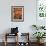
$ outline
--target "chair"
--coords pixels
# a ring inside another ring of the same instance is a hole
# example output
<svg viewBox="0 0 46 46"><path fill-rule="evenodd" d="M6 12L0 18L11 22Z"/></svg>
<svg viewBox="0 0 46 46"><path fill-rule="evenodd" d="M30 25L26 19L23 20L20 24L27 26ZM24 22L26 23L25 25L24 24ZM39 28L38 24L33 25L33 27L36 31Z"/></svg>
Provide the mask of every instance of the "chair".
<svg viewBox="0 0 46 46"><path fill-rule="evenodd" d="M14 28L11 28L11 33L6 33L5 36L5 46L7 46L7 38L12 38L13 36L17 36L17 42L16 46L18 46L18 27Z"/></svg>
<svg viewBox="0 0 46 46"><path fill-rule="evenodd" d="M19 46L30 46L30 43L29 43L29 33L21 33L22 41L21 42L19 42ZM25 39L25 40L24 39ZM24 41L23 41L24 40Z"/></svg>

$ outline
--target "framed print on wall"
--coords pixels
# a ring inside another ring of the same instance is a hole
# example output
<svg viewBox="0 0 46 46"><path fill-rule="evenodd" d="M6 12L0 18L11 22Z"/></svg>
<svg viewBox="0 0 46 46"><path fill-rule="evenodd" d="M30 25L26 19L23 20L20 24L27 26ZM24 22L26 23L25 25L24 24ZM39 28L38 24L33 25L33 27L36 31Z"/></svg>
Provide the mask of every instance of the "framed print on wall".
<svg viewBox="0 0 46 46"><path fill-rule="evenodd" d="M46 0L38 0L37 3L37 11L40 18L43 17L43 18L46 17Z"/></svg>
<svg viewBox="0 0 46 46"><path fill-rule="evenodd" d="M11 21L14 22L23 22L24 20L24 6L11 6Z"/></svg>
<svg viewBox="0 0 46 46"><path fill-rule="evenodd" d="M39 25L44 25L42 26L46 25L45 22L46 24L46 0L37 0L36 3L37 3L36 6L37 11L36 18L36 24Z"/></svg>

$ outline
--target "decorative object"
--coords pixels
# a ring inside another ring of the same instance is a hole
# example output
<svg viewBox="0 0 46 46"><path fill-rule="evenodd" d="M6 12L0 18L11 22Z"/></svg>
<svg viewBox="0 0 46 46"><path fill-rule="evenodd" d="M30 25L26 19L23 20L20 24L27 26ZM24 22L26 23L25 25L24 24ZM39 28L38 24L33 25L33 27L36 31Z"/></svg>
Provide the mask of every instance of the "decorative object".
<svg viewBox="0 0 46 46"><path fill-rule="evenodd" d="M30 43L24 42L19 42L19 46L30 46L28 44Z"/></svg>
<svg viewBox="0 0 46 46"><path fill-rule="evenodd" d="M14 22L23 22L24 20L24 6L11 6L11 21Z"/></svg>
<svg viewBox="0 0 46 46"><path fill-rule="evenodd" d="M18 32L18 27L14 28L11 28L11 34L19 33Z"/></svg>

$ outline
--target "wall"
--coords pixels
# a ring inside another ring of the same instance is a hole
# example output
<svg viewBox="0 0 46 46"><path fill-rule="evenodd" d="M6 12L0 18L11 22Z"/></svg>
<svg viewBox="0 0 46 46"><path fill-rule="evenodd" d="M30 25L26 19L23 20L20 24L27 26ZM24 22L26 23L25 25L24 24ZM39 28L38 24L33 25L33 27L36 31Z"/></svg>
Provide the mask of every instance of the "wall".
<svg viewBox="0 0 46 46"><path fill-rule="evenodd" d="M30 32L30 33L32 37L32 32L33 32L31 28L32 23L33 24L36 24L36 0L1 0L0 3L0 34L4 34L3 33L8 31L5 31L9 28L13 27L17 27L15 26L19 27L19 32ZM24 6L24 22L11 22L11 6Z"/></svg>

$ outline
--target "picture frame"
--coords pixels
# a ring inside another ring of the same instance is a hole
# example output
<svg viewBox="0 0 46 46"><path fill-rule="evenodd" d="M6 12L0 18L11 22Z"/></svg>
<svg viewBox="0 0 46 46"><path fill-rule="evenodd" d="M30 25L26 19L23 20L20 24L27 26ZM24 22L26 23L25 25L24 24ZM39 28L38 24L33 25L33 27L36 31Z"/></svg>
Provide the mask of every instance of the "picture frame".
<svg viewBox="0 0 46 46"><path fill-rule="evenodd" d="M11 21L14 22L23 22L24 20L24 6L11 6Z"/></svg>
<svg viewBox="0 0 46 46"><path fill-rule="evenodd" d="M40 26L40 25L44 25L42 26L46 25L45 22L46 24L46 3L45 5L46 1L46 0L41 1L43 0L37 0L36 3L36 24Z"/></svg>

